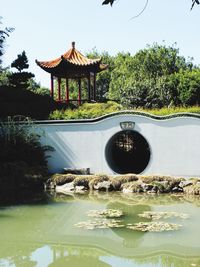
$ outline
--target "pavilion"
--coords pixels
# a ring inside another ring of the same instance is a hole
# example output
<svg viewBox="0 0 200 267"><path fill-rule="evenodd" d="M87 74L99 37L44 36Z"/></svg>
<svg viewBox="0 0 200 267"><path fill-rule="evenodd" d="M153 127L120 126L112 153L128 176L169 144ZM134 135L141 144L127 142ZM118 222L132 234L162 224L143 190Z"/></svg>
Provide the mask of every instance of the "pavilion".
<svg viewBox="0 0 200 267"><path fill-rule="evenodd" d="M58 95L57 102L66 102L67 104L71 101L70 98L69 80L72 79L78 82L78 102L79 106L84 100L90 102L92 100L96 101L96 74L106 69L107 65L101 63L101 59L90 59L81 54L75 47L75 42L72 42L72 48L58 58L53 60L47 61L40 61L36 60L37 65L47 72L51 74L51 91L50 93L52 98L54 98L55 88L54 83L56 79L58 83ZM82 100L82 95L81 90L82 92L81 79L87 79L88 83L88 95L87 99ZM66 90L65 99L62 99L61 94L61 83L64 78L65 82L65 86Z"/></svg>

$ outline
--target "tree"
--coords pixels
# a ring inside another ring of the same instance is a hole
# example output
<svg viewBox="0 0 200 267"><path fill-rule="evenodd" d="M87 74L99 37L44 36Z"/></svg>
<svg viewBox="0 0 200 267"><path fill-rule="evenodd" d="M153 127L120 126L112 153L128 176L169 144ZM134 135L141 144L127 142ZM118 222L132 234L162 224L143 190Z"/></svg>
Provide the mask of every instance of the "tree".
<svg viewBox="0 0 200 267"><path fill-rule="evenodd" d="M28 59L26 55L25 51L23 51L22 54L18 54L17 59L12 62L11 65L12 68L16 68L21 74L21 72L23 69L28 69L29 65L28 63Z"/></svg>
<svg viewBox="0 0 200 267"><path fill-rule="evenodd" d="M15 28L9 28L5 27L7 28L3 29L0 28L0 66L1 68L2 61L2 57L4 53L4 47L6 39L9 35L14 29ZM0 25L2 25L2 22L1 21L2 17L0 17Z"/></svg>
<svg viewBox="0 0 200 267"><path fill-rule="evenodd" d="M114 2L115 1L117 0L104 0L102 4L103 5L111 4L110 5L112 6ZM192 0L192 4L191 9L192 10L195 4L198 4L199 6L200 2L199 0ZM147 1L145 7L146 8L147 3L148 5L148 0ZM144 11L143 9L142 13Z"/></svg>
<svg viewBox="0 0 200 267"><path fill-rule="evenodd" d="M9 77L10 84L16 87L24 89L27 89L29 85L29 80L35 76L33 73L22 71L23 70L28 68L29 66L27 57L25 51L23 51L22 54L20 54L18 55L16 60L15 60L11 63L11 67L15 68L20 72L12 73Z"/></svg>
<svg viewBox="0 0 200 267"><path fill-rule="evenodd" d="M107 69L97 74L96 87L96 97L98 101L102 101L101 102L106 100L109 89L109 87L111 79L112 72L114 68L114 57L110 56L108 53L108 52L103 51L105 52L100 53L94 49L89 53L88 52L87 57L92 59L93 58L101 58L104 65L105 64L108 66Z"/></svg>
<svg viewBox="0 0 200 267"><path fill-rule="evenodd" d="M109 87L109 98L118 102L128 107L160 107L174 105L187 105L190 102L185 99L187 98L180 98L180 95L183 89L183 83L180 83L180 78L177 73L190 73L193 71L194 67L191 61L186 61L186 59L179 55L179 50L174 45L169 47L162 45L155 44L153 45L141 50L133 56L128 53L119 53L116 57L114 62L115 66L111 76L111 81ZM198 90L194 90L194 85L198 83L197 75L192 75L196 83L190 84L191 89L189 99L193 91L197 93ZM194 103L191 100L190 104Z"/></svg>

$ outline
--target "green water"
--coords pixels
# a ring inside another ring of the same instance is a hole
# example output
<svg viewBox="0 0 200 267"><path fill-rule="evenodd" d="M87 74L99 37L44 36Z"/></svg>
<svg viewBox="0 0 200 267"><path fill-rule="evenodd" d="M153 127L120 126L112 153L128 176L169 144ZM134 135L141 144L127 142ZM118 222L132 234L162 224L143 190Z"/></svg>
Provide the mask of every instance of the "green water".
<svg viewBox="0 0 200 267"><path fill-rule="evenodd" d="M63 267L106 267L110 266L117 267L126 267L139 266L143 267L178 266L182 267L189 266L200 266L200 198L181 196L163 196L125 195L113 193L108 193L97 194L93 193L84 195L60 195L49 197L41 203L6 206L0 206L0 266L3 267ZM100 210L104 209L119 209L123 211L125 215L123 218L124 224L150 220L141 218L137 215L145 211L173 211L190 215L188 219L172 218L164 219L164 221L181 224L182 228L176 231L163 232L155 233L134 231L126 228L104 229L87 230L75 227L76 223L89 220L86 213L90 210Z"/></svg>

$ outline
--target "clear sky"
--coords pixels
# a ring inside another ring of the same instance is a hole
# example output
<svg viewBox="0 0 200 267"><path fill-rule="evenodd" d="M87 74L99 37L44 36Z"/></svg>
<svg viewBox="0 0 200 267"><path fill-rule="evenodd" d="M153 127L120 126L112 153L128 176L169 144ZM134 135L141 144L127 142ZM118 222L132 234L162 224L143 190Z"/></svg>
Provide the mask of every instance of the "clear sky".
<svg viewBox="0 0 200 267"><path fill-rule="evenodd" d="M40 69L35 63L35 59L42 60L50 60L60 56L70 48L72 40L76 42L76 48L84 54L95 48L100 52L105 51L112 55L122 51L134 54L148 44L156 42L160 44L164 41L166 45L170 45L177 41L177 47L180 48L180 54L186 57L193 57L196 64L200 65L200 36L199 32L200 12L200 7L196 6L191 12L190 9L192 0L150 0L146 10L142 15L135 19L130 19L139 13L144 7L146 0L117 0L112 8L109 6L102 6L102 0L0 0L0 14L3 18L2 22L4 27L9 26L16 29L7 40L6 52L4 56L4 66L8 66L24 49L29 60L30 67L29 71L33 72L36 76L36 81L41 83L42 86L50 87L50 79L49 74Z"/></svg>

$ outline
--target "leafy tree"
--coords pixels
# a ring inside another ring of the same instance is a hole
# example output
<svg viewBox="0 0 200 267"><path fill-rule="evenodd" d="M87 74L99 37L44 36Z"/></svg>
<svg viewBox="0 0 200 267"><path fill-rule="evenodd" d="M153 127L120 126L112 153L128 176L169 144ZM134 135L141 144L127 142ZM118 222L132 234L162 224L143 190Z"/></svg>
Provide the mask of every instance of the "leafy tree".
<svg viewBox="0 0 200 267"><path fill-rule="evenodd" d="M7 37L9 37L9 35L14 29L15 28L10 28L6 27L5 29L0 28L0 68L1 70L2 58L2 57L4 53L4 48L5 42ZM1 16L0 18L0 25L2 25L1 19L3 18Z"/></svg>
<svg viewBox="0 0 200 267"><path fill-rule="evenodd" d="M114 68L114 57L110 56L107 52L98 53L98 51L94 49L89 53L88 52L87 57L90 58L100 58L102 59L102 63L108 65L107 69L97 74L96 85L96 95L97 101L104 101L106 100L109 89L109 87L111 79L111 75Z"/></svg>
<svg viewBox="0 0 200 267"><path fill-rule="evenodd" d="M25 51L23 51L22 54L20 54L18 55L16 60L15 60L11 63L11 67L15 68L20 72L12 73L9 78L10 84L16 87L20 88L24 88L24 89L28 88L29 84L29 80L35 76L33 73L22 71L23 70L28 68L29 66L27 57Z"/></svg>
<svg viewBox="0 0 200 267"><path fill-rule="evenodd" d="M190 70L182 71L176 74L176 78L178 82L177 87L179 98L181 105L185 106L200 105L200 69L198 68L196 68L191 71Z"/></svg>
<svg viewBox="0 0 200 267"><path fill-rule="evenodd" d="M102 4L102 5L106 5L110 4L112 6L114 2L115 1L117 0L104 0ZM192 0L192 4L191 9L192 10L195 4L198 4L199 6L200 2L199 0ZM148 0L147 0L147 4L148 4Z"/></svg>
<svg viewBox="0 0 200 267"><path fill-rule="evenodd" d="M128 53L119 53L115 59L115 67L111 75L111 79L109 91L109 99L115 100L128 107L158 107L182 104L184 104L182 100L179 97L181 89L178 90L179 81L178 76L174 75L181 71L183 72L187 71L191 73L194 67L190 59L188 62L184 57L179 55L179 50L174 46L163 46L156 44L151 45L132 56Z"/></svg>
<svg viewBox="0 0 200 267"><path fill-rule="evenodd" d="M17 57L17 59L12 62L11 65L12 68L15 68L21 73L23 69L28 69L29 65L28 63L28 59L24 50L21 55L20 53Z"/></svg>

